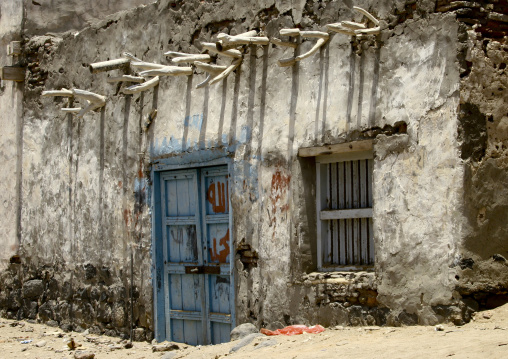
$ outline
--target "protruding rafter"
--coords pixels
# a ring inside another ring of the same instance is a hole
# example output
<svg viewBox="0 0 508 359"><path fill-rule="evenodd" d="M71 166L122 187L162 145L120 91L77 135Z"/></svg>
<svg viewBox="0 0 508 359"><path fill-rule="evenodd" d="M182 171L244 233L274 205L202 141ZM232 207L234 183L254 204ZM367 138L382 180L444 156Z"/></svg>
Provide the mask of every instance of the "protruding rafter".
<svg viewBox="0 0 508 359"><path fill-rule="evenodd" d="M159 69L165 67L166 65L141 61L133 61L132 63L131 61L131 66L134 70L141 71L151 70L155 69Z"/></svg>
<svg viewBox="0 0 508 359"><path fill-rule="evenodd" d="M123 76L109 77L107 80L107 82L111 83L124 82L130 82L141 83L145 81L145 80L143 77L139 76L125 75L121 75Z"/></svg>
<svg viewBox="0 0 508 359"><path fill-rule="evenodd" d="M223 51L226 47L231 46L236 47L244 45L268 45L270 40L266 37L259 37L257 31L253 30L239 35L234 35L234 36L223 33L218 34L217 37L216 47L218 51Z"/></svg>
<svg viewBox="0 0 508 359"><path fill-rule="evenodd" d="M94 73L102 72L107 71L124 68L127 68L131 60L126 58L121 58L117 59L105 61L90 64L89 67L91 72Z"/></svg>
<svg viewBox="0 0 508 359"><path fill-rule="evenodd" d="M296 28L291 29L281 29L279 33L283 36L287 36L294 37L300 36L304 38L317 38L318 40L314 46L310 50L305 53L292 58L282 59L278 61L279 66L283 67L288 66L292 66L298 61L300 61L311 56L317 52L319 48L323 46L329 39L329 34L324 32L318 31L302 31Z"/></svg>
<svg viewBox="0 0 508 359"><path fill-rule="evenodd" d="M87 106L82 109L77 115L77 118L81 118L87 113L102 107L106 104L106 97L89 91L77 89L73 89L72 91L75 97L85 100L87 102Z"/></svg>
<svg viewBox="0 0 508 359"><path fill-rule="evenodd" d="M74 97L80 99L84 101L86 106L83 108L78 107L74 108L62 108L61 110L65 112L76 113L78 118L82 117L87 113L94 110L104 106L106 103L106 97L92 92L78 89L69 90L64 88L60 90L51 90L45 91L40 95L43 97L51 97L49 96L57 97Z"/></svg>
<svg viewBox="0 0 508 359"><path fill-rule="evenodd" d="M229 49L234 49L244 44L238 44L234 42L236 41L230 42L227 40L232 37L237 38L247 38L256 37L258 34L256 30L251 30L237 35L232 36L224 33L220 33L217 35L217 39L218 39L215 44L218 51L225 51Z"/></svg>
<svg viewBox="0 0 508 359"><path fill-rule="evenodd" d="M369 19L375 26L369 29L366 25L367 24L348 21L344 21L337 23L330 24L326 25L329 31L341 33L351 36L372 35L379 34L381 30L379 20L374 17L371 13L360 7L354 6L353 9L359 12Z"/></svg>
<svg viewBox="0 0 508 359"><path fill-rule="evenodd" d="M63 88L60 90L53 90L43 91L41 95L41 97L71 97L74 95L73 94L72 90L68 90L68 89Z"/></svg>
<svg viewBox="0 0 508 359"><path fill-rule="evenodd" d="M172 62L177 63L193 63L197 61L202 62L210 62L211 60L211 56L207 54L190 54L171 51L169 51L165 53L164 54L169 57L172 57Z"/></svg>
<svg viewBox="0 0 508 359"><path fill-rule="evenodd" d="M215 43L202 42L201 44L203 48L204 49L212 53L225 56L227 57L238 58L242 58L243 56L241 52L239 50L235 49L231 49L223 51L221 51L217 50L216 45Z"/></svg>
<svg viewBox="0 0 508 359"><path fill-rule="evenodd" d="M123 92L125 94L133 94L145 91L158 85L159 81L159 76L157 76L143 83L135 85L129 87L124 89Z"/></svg>
<svg viewBox="0 0 508 359"><path fill-rule="evenodd" d="M270 42L276 45L286 47L297 48L298 46L298 44L293 42L285 42L277 38L270 38Z"/></svg>
<svg viewBox="0 0 508 359"><path fill-rule="evenodd" d="M166 66L163 66L163 67L151 69L140 72L141 77L142 76L181 76L183 75L187 76L192 74L193 72L191 67Z"/></svg>
<svg viewBox="0 0 508 359"><path fill-rule="evenodd" d="M222 72L218 75L213 78L209 83L211 85L225 78L241 64L243 59L238 59L234 60L230 66L229 66Z"/></svg>
<svg viewBox="0 0 508 359"><path fill-rule="evenodd" d="M204 81L200 83L196 86L197 89L201 88L207 85L212 79L220 74L228 68L227 66L218 65L210 64L199 62L195 62L194 65L199 69L208 73L208 74Z"/></svg>

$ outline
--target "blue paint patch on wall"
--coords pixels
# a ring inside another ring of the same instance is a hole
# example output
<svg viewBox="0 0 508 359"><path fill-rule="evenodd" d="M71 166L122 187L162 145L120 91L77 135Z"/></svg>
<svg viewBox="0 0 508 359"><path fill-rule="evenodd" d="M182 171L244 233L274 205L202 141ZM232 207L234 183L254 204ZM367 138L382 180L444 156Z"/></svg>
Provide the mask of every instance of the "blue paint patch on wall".
<svg viewBox="0 0 508 359"><path fill-rule="evenodd" d="M163 156L168 156L182 154L192 152L201 152L203 148L199 149L198 135L203 125L204 118L204 114L195 114L190 116L186 116L184 120L184 131L187 143L183 143L184 134L175 134L169 138L156 138L150 148L151 159ZM248 144L252 138L252 129L248 126L242 125L239 137L233 139L229 144L228 133L223 133L220 138L214 138L206 140L205 150L225 149L229 153L234 153L239 145ZM249 160L254 160L263 161L262 157L255 154L251 154ZM257 176L255 168L247 171L253 176Z"/></svg>
<svg viewBox="0 0 508 359"><path fill-rule="evenodd" d="M169 140L165 137L161 140L157 137L154 142L151 146L150 151L151 157L163 155L161 154L176 153L183 151L182 140L171 136Z"/></svg>
<svg viewBox="0 0 508 359"><path fill-rule="evenodd" d="M198 129L201 129L204 117L203 113L199 114L197 114L189 116L186 116L184 123L186 126L191 127Z"/></svg>
<svg viewBox="0 0 508 359"><path fill-rule="evenodd" d="M251 134L252 132L250 127L245 125L243 125L241 129L240 136L238 140L238 142L243 143L247 143L251 138Z"/></svg>
<svg viewBox="0 0 508 359"><path fill-rule="evenodd" d="M249 199L252 203L258 200L260 196L259 195L258 171L256 163L252 163L249 161L242 161L233 163L234 193L248 193Z"/></svg>

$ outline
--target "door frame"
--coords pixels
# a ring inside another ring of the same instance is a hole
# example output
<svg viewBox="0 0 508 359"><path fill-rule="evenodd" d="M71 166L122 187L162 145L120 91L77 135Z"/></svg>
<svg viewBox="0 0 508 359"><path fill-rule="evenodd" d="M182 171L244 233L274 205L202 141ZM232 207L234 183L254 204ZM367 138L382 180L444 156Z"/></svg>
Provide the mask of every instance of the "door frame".
<svg viewBox="0 0 508 359"><path fill-rule="evenodd" d="M152 275L153 297L153 321L156 341L160 342L166 340L170 340L169 333L166 332L166 325L165 300L164 279L165 281L163 250L162 215L162 207L160 191L161 173L166 171L199 168L226 165L229 173L229 221L231 257L230 257L231 302L231 319L232 327L236 326L236 293L234 263L236 250L234 238L233 217L233 208L231 205L231 198L233 191L233 160L230 154L222 152L210 151L198 151L191 153L183 154L173 157L154 159L152 163L151 176L152 180L151 189L151 202L152 232L151 236L152 242ZM203 158L208 159L204 161L195 160Z"/></svg>

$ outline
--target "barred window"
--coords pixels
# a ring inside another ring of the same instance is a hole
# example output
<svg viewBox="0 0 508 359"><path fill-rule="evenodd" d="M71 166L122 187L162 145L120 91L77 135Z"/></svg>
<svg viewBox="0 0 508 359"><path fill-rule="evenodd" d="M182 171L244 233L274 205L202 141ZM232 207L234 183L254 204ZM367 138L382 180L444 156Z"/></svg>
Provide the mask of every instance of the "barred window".
<svg viewBox="0 0 508 359"><path fill-rule="evenodd" d="M318 250L318 267L322 270L338 270L357 269L361 267L368 267L374 265L374 246L372 210L373 206L372 186L373 180L373 151L361 151L350 153L316 156L316 200L318 220L317 236Z"/></svg>

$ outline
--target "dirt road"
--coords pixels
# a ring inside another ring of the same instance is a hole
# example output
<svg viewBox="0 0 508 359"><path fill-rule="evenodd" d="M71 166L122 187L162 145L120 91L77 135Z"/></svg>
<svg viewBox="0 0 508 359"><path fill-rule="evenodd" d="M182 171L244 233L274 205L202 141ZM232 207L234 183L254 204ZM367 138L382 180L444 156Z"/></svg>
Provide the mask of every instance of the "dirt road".
<svg viewBox="0 0 508 359"><path fill-rule="evenodd" d="M297 359L310 358L314 359L327 358L502 358L508 358L508 304L490 311L477 313L474 321L461 327L443 325L440 331L433 327L345 327L329 328L321 334L307 334L289 337L278 336L272 337L261 336L253 338L250 343L232 352L232 348L238 345L239 341L211 346L200 346L196 347L175 343L179 349L165 352L154 352L151 344L143 342L134 342L131 348L118 338L80 333L64 333L60 329L23 321L17 322L0 318L0 358L29 358L33 359L58 358L78 358L86 353L94 354L95 358L126 358L139 359L144 358L185 359L200 358L213 359L226 357L234 359L249 358L282 358ZM70 350L71 337L75 344L76 349Z"/></svg>

